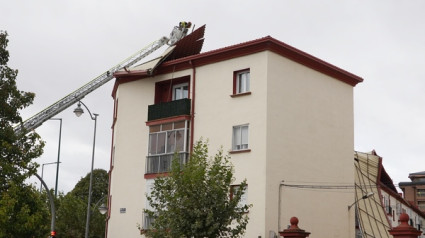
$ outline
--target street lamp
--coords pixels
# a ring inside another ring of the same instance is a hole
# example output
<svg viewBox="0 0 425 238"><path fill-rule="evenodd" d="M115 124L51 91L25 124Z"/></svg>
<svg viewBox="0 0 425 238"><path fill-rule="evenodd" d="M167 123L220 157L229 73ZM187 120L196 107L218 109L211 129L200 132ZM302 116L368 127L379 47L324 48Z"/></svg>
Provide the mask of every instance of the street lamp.
<svg viewBox="0 0 425 238"><path fill-rule="evenodd" d="M103 203L98 207L98 206L100 203L102 201L108 196L106 195L104 196L100 199L98 200L93 209L94 211L97 207L98 209L98 211L103 215L108 211L108 207Z"/></svg>
<svg viewBox="0 0 425 238"><path fill-rule="evenodd" d="M92 153L91 170L90 174L89 191L88 197L87 214L86 223L85 234L85 238L88 238L89 233L90 213L91 213L90 209L92 193L93 172L94 162L95 151L96 131L97 121L97 117L99 114L94 113L92 114L88 108L83 102L79 101L76 109L73 110L77 117L81 116L84 112L85 111L81 108L81 104L86 108L89 113L91 119L94 120L94 129L93 144Z"/></svg>
<svg viewBox="0 0 425 238"><path fill-rule="evenodd" d="M44 169L44 165L49 165L58 163L58 162L51 162L47 163L43 163L42 166L41 179L43 179ZM43 185L41 182L40 187L40 193L42 191L42 187ZM59 164L60 163L62 162L59 162Z"/></svg>
<svg viewBox="0 0 425 238"><path fill-rule="evenodd" d="M35 172L35 176L39 179L41 183L45 188L46 189L50 204L51 208L51 236L49 237L54 237L53 234L56 234L55 229L55 221L56 213L54 201L52 196L50 192L49 193L49 189L43 179L36 173Z"/></svg>
<svg viewBox="0 0 425 238"><path fill-rule="evenodd" d="M101 214L104 215L108 210L108 208L103 202L99 207L98 209Z"/></svg>
<svg viewBox="0 0 425 238"><path fill-rule="evenodd" d="M360 198L355 201L354 203L349 206L348 205L348 210L350 210L350 208L361 200L363 200L368 198L374 195L374 193L372 192L370 192L364 195Z"/></svg>
<svg viewBox="0 0 425 238"><path fill-rule="evenodd" d="M55 197L57 197L58 185L58 178L59 170L60 156L61 140L62 123L62 118L52 118L49 120L59 120L60 122L59 138L58 147L57 165L56 173L55 190Z"/></svg>

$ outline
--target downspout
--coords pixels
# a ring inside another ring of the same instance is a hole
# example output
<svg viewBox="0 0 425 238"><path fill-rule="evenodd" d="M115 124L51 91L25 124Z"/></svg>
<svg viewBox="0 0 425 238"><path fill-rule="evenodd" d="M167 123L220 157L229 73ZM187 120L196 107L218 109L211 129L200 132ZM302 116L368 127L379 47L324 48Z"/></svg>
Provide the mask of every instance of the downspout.
<svg viewBox="0 0 425 238"><path fill-rule="evenodd" d="M195 112L195 98L196 78L196 69L192 61L190 59L189 63L192 67L192 96L191 115L190 134L190 152L191 154L193 150L194 138L194 130Z"/></svg>
<svg viewBox="0 0 425 238"><path fill-rule="evenodd" d="M107 205L108 209L106 217L105 226L105 236L103 237L107 238L108 236L108 228L110 216L110 211L111 207L110 200L110 193L111 187L112 173L113 167L112 160L114 156L115 151L114 146L114 134L117 117L118 107L118 98L117 100L116 95L115 92L112 96L114 100L113 119L112 125L111 128L112 131L111 136L111 141L110 162L110 168L108 174L108 192L107 197L108 195L108 201Z"/></svg>
<svg viewBox="0 0 425 238"><path fill-rule="evenodd" d="M281 231L281 222L280 224L281 220L281 189L283 185L284 187L284 180L283 180L279 183L278 194L278 232L283 231L282 229Z"/></svg>

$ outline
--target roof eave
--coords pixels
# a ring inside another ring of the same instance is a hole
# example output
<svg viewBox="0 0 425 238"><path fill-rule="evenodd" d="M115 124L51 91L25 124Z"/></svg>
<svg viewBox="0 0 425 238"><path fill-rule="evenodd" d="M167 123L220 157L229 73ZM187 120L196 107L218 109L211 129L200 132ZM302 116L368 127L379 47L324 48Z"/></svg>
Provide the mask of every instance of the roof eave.
<svg viewBox="0 0 425 238"><path fill-rule="evenodd" d="M356 86L358 83L363 82L363 78L342 69L304 52L286 44L271 37L268 36L263 38L211 51L178 59L165 62L158 68L158 73L166 73L175 70L181 70L191 68L193 64L198 67L204 65L229 59L243 56L268 50L299 63L303 65L346 83L352 86Z"/></svg>

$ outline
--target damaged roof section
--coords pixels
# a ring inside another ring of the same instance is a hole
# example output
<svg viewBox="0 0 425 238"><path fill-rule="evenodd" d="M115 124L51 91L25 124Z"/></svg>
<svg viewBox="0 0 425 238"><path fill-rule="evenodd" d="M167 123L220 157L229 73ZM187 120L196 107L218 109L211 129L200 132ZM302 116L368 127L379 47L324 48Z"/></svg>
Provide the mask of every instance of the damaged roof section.
<svg viewBox="0 0 425 238"><path fill-rule="evenodd" d="M132 76L143 76L154 75L156 68L164 62L198 54L201 52L204 40L205 26L204 24L203 26L194 31L190 34L180 40L175 44L169 47L159 56L149 61L133 67L129 68L130 69L125 68L115 73L114 76L118 77L130 74L130 72Z"/></svg>
<svg viewBox="0 0 425 238"><path fill-rule="evenodd" d="M205 25L203 25L203 26L197 29L190 34L179 41L175 44L175 48L173 52L164 60L164 62L181 58L185 57L199 54L201 51L204 43Z"/></svg>

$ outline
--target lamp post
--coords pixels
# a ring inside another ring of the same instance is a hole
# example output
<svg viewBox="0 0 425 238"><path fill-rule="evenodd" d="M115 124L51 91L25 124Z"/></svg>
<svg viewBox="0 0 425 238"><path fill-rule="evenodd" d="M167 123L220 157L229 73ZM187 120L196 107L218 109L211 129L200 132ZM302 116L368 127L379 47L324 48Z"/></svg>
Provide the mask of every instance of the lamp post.
<svg viewBox="0 0 425 238"><path fill-rule="evenodd" d="M89 233L90 215L91 212L90 209L92 193L93 173L94 161L95 151L96 131L97 121L97 117L99 114L94 113L92 114L88 108L83 102L79 101L76 109L73 110L77 117L81 116L84 112L85 111L81 108L81 104L86 108L89 113L91 119L94 120L94 129L93 144L92 153L91 170L90 174L89 191L88 197L87 214L86 223L85 234L85 238L88 238Z"/></svg>
<svg viewBox="0 0 425 238"><path fill-rule="evenodd" d="M39 175L35 173L35 176L39 179L41 183L45 188L46 189L50 204L51 208L51 234L55 234L55 220L56 214L54 202L53 198L46 184L43 179Z"/></svg>
<svg viewBox="0 0 425 238"><path fill-rule="evenodd" d="M103 202L98 208L98 206L102 200L103 201L106 197L107 195L103 196L102 198L98 200L93 209L94 211L97 207L99 211L103 216L108 210L108 208Z"/></svg>
<svg viewBox="0 0 425 238"><path fill-rule="evenodd" d="M374 195L374 193L372 192L370 192L364 195L360 198L358 199L352 204L348 206L348 210L350 210L350 208L361 200L367 199L368 198Z"/></svg>
<svg viewBox="0 0 425 238"><path fill-rule="evenodd" d="M55 164L59 162L50 162L48 163L43 163L42 166L41 179L43 179L44 169L44 165L46 165ZM42 191L42 187L43 185L41 182L40 187L40 193Z"/></svg>
<svg viewBox="0 0 425 238"><path fill-rule="evenodd" d="M58 178L59 170L60 156L61 140L62 123L62 118L52 118L49 120L59 120L60 122L59 138L58 147L57 165L56 173L55 190L55 197L57 197L58 185Z"/></svg>

